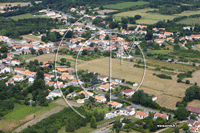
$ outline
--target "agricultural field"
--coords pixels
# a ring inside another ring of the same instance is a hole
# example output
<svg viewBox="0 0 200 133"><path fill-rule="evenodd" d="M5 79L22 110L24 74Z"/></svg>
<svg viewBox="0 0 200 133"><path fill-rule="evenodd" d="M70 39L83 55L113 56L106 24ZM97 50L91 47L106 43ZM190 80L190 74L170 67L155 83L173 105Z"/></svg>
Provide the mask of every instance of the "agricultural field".
<svg viewBox="0 0 200 133"><path fill-rule="evenodd" d="M193 25L197 23L200 23L200 18L188 18L183 20L182 20L176 23L191 25Z"/></svg>
<svg viewBox="0 0 200 133"><path fill-rule="evenodd" d="M200 14L200 10L194 11L185 11L179 14L171 15L164 15L157 13L145 13L148 11L159 10L155 8L147 8L145 9L140 9L135 11L131 11L119 13L114 15L114 17L116 20L120 20L122 16L123 17L134 17L136 15L141 15L142 17L141 19L136 21L136 23L141 24L153 24L161 20L169 20L167 19L171 20L175 18L176 17L184 16L188 16L196 14Z"/></svg>
<svg viewBox="0 0 200 133"><path fill-rule="evenodd" d="M194 100L190 102L189 101L187 106L195 107L200 108L200 100Z"/></svg>
<svg viewBox="0 0 200 133"><path fill-rule="evenodd" d="M48 111L59 106L59 105L54 103L50 103L48 107L36 107L21 105L17 105L16 103L14 110L7 114L6 114L4 119L0 120L0 130L2 130L6 132L10 131L23 124L33 119L38 116L39 116Z"/></svg>
<svg viewBox="0 0 200 133"><path fill-rule="evenodd" d="M157 72L147 69L145 76L144 81L140 89L142 89L146 92L150 94L153 94L158 97L158 98L157 102L162 106L173 109L176 109L175 105L177 101L181 101L181 98L185 96L185 91L190 85L185 84L181 83L177 83L177 76L175 75L172 76L172 80L166 79L162 79L152 75L155 73L160 74L159 70L158 72ZM134 63L133 62L123 61L123 65L120 64L120 60L118 59L112 59L112 77L115 78L119 78L134 82L140 83L142 78L144 69L143 68L139 68L133 67ZM101 58L103 59L98 59L90 61L85 62L78 65L78 70L82 69L85 70L93 70L101 74L105 75L109 75L109 58ZM189 70L186 68L188 68L192 69L188 66L184 68L184 65L178 64L173 64L165 62L161 63L161 60L160 62L154 62L159 64L158 65L170 67L175 68L180 67ZM133 89L137 89L135 88L133 87ZM152 60L151 63L153 63Z"/></svg>
<svg viewBox="0 0 200 133"><path fill-rule="evenodd" d="M40 37L39 36L29 35L22 35L23 39L31 40L36 41L38 41L42 42Z"/></svg>
<svg viewBox="0 0 200 133"><path fill-rule="evenodd" d="M106 9L116 9L117 10L127 8L134 6L147 4L150 2L137 1L139 2L127 2L114 4L102 6Z"/></svg>
<svg viewBox="0 0 200 133"><path fill-rule="evenodd" d="M105 9L103 10L97 11L98 13L104 15L104 13L108 13L117 11L118 10L113 10Z"/></svg>

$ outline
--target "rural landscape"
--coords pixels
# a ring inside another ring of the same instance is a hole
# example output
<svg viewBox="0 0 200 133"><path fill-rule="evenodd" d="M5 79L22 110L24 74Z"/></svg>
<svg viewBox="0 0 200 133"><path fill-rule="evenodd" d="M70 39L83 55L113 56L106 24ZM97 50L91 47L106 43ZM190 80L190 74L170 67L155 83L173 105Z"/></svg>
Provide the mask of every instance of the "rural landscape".
<svg viewBox="0 0 200 133"><path fill-rule="evenodd" d="M31 0L0 0L0 133L67 133L71 132L80 133L123 133L127 132L136 133L148 133L152 132L161 133L196 133L200 132L200 26L200 3L195 0L108 0L43 0L39 1Z"/></svg>

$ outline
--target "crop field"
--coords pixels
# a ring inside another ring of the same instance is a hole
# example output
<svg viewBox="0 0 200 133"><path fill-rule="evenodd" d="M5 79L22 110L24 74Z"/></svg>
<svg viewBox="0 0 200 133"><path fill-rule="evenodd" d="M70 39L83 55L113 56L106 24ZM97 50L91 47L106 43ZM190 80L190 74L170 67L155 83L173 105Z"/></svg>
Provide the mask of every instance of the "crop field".
<svg viewBox="0 0 200 133"><path fill-rule="evenodd" d="M55 108L56 107L60 105L54 103L50 103L48 107L36 107L21 105L15 105L15 106L14 110L9 113L6 116L5 114L5 119L0 120L0 130L2 130L6 132L10 131L24 123L25 123L31 120L35 117L39 116L48 111L51 109Z"/></svg>
<svg viewBox="0 0 200 133"><path fill-rule="evenodd" d="M187 106L195 107L200 108L200 100L194 100L190 102L189 102Z"/></svg>
<svg viewBox="0 0 200 133"><path fill-rule="evenodd" d="M177 108L175 106L175 105L177 101L181 101L181 96L182 98L185 94L185 90L191 86L186 84L181 83L177 83L177 79L176 75L172 75L172 80L166 79L162 79L152 75L155 73L160 74L160 72L157 72L150 70L147 69L142 87L139 89L143 89L146 93L153 94L158 97L157 103L158 102L162 106L173 109ZM143 75L143 68L137 68L132 66L135 65L131 62L123 61L122 65L120 64L120 60L116 59L112 59L112 73L111 77L125 79L126 81L130 81L140 83L141 80ZM78 65L78 70L82 69L84 70L88 69L89 70L93 70L101 74L110 76L109 75L109 58L101 58L103 59L98 59L90 61L85 62ZM171 63L164 62L164 66L170 67ZM173 64L176 65L178 64ZM135 89L137 88L132 88Z"/></svg>
<svg viewBox="0 0 200 133"><path fill-rule="evenodd" d="M183 20L182 20L176 23L191 25L193 25L197 23L200 23L200 18L188 18Z"/></svg>
<svg viewBox="0 0 200 133"><path fill-rule="evenodd" d="M138 5L142 5L150 3L148 2L139 1L137 2L127 2L115 4L107 5L103 6L104 8L109 9L116 9L117 10L127 8Z"/></svg>
<svg viewBox="0 0 200 133"><path fill-rule="evenodd" d="M167 19L171 20L175 18L176 17L184 16L188 16L196 14L200 14L200 10L196 11L185 11L179 14L169 15L164 15L157 13L145 13L148 11L159 10L155 8L145 8L147 9L142 9L134 11L131 11L119 13L114 15L114 17L116 20L120 20L122 16L123 17L134 17L136 15L141 15L142 17L141 19L136 21L136 23L141 24L153 24L161 20L169 20Z"/></svg>

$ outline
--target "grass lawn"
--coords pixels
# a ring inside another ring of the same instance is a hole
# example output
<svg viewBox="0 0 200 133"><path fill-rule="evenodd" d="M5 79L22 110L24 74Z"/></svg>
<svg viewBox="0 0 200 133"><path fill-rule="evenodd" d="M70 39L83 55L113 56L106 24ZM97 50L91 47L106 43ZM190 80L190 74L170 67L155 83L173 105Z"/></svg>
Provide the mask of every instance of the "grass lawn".
<svg viewBox="0 0 200 133"><path fill-rule="evenodd" d="M113 10L105 9L103 10L97 11L98 13L104 15L105 11L107 13L118 11L117 10Z"/></svg>
<svg viewBox="0 0 200 133"><path fill-rule="evenodd" d="M20 15L9 17L10 18L15 19L13 20L23 19L34 18L38 18L38 16L33 16L32 14L28 13L26 14Z"/></svg>
<svg viewBox="0 0 200 133"><path fill-rule="evenodd" d="M141 19L136 21L136 23L141 24L153 24L161 20L167 20L167 19L171 20L175 18L176 17L184 16L188 16L196 14L199 14L200 12L200 10L194 11L185 11L179 14L169 15L164 15L157 13L145 13L148 11L159 10L155 8L147 8L145 9L140 9L135 11L131 11L119 13L114 15L114 18L117 20L121 20L121 17L134 17L136 15L141 15L142 17Z"/></svg>
<svg viewBox="0 0 200 133"><path fill-rule="evenodd" d="M184 19L176 23L191 25L193 25L197 23L200 23L200 18L186 18L188 19Z"/></svg>
<svg viewBox="0 0 200 133"><path fill-rule="evenodd" d="M105 111L103 112L108 113L114 111L114 110L113 108L110 112L109 109L105 103L103 106L103 108L101 107L92 108L92 110L92 111L97 110L98 112L102 112ZM91 110L87 110L90 111L91 111Z"/></svg>
<svg viewBox="0 0 200 133"><path fill-rule="evenodd" d="M102 6L107 9L118 9L116 10L121 9L128 8L133 6L147 4L150 2L137 1L139 2L127 2L114 4Z"/></svg>

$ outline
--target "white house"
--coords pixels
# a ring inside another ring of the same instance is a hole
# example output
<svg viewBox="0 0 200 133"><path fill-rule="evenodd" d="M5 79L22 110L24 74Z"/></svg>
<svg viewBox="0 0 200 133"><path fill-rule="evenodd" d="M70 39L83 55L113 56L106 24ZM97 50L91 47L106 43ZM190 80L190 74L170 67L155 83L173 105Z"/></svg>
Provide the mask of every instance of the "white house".
<svg viewBox="0 0 200 133"><path fill-rule="evenodd" d="M159 39L156 39L154 40L155 42L160 44L164 43L165 39L163 38Z"/></svg>
<svg viewBox="0 0 200 133"><path fill-rule="evenodd" d="M122 83L122 79L116 78L115 77L115 82L120 83Z"/></svg>
<svg viewBox="0 0 200 133"><path fill-rule="evenodd" d="M18 60L12 60L11 63L12 66L19 66L20 65L20 61Z"/></svg>
<svg viewBox="0 0 200 133"><path fill-rule="evenodd" d="M168 115L162 114L157 112L157 113L154 114L154 119L158 119L156 118L160 117L164 119L169 120L169 119Z"/></svg>
<svg viewBox="0 0 200 133"><path fill-rule="evenodd" d="M110 89L115 89L111 86L110 85L108 82L107 84L104 85L104 84L101 85L97 88L105 91L108 91Z"/></svg>
<svg viewBox="0 0 200 133"><path fill-rule="evenodd" d="M13 84L14 86L14 81L12 80L10 80L6 82L6 86L10 85L8 84Z"/></svg>
<svg viewBox="0 0 200 133"><path fill-rule="evenodd" d="M84 99L79 99L78 98L77 103L84 103Z"/></svg>
<svg viewBox="0 0 200 133"><path fill-rule="evenodd" d="M122 106L122 104L114 101L109 101L111 102L108 102L107 106L111 106L113 108L121 108Z"/></svg>
<svg viewBox="0 0 200 133"><path fill-rule="evenodd" d="M95 98L96 102L103 103L107 102L106 101L106 98L101 96L95 95Z"/></svg>
<svg viewBox="0 0 200 133"><path fill-rule="evenodd" d="M122 95L129 97L131 97L135 92L135 91L131 89L127 89L122 91Z"/></svg>
<svg viewBox="0 0 200 133"><path fill-rule="evenodd" d="M89 97L95 95L91 92L87 91L80 91L79 94L84 94L86 96L84 97Z"/></svg>
<svg viewBox="0 0 200 133"><path fill-rule="evenodd" d="M23 76L19 75L15 75L14 77L14 81L19 82L24 80Z"/></svg>
<svg viewBox="0 0 200 133"><path fill-rule="evenodd" d="M45 74L44 75L44 80L46 81L50 81L54 76L55 75Z"/></svg>
<svg viewBox="0 0 200 133"><path fill-rule="evenodd" d="M61 97L61 93L60 93L59 89L54 89L54 90L50 92L48 96L45 98L48 99L54 100L54 97Z"/></svg>
<svg viewBox="0 0 200 133"><path fill-rule="evenodd" d="M1 73L5 73L6 72L10 73L11 72L11 68L7 67L3 67L1 70Z"/></svg>
<svg viewBox="0 0 200 133"><path fill-rule="evenodd" d="M120 110L120 114L122 115L131 116L135 114L135 110L132 106L129 106L125 107L121 109Z"/></svg>
<svg viewBox="0 0 200 133"><path fill-rule="evenodd" d="M29 84L33 84L34 82L34 78L30 77L28 80Z"/></svg>
<svg viewBox="0 0 200 133"><path fill-rule="evenodd" d="M108 78L108 76L100 75L98 75L98 79L102 81L106 82Z"/></svg>
<svg viewBox="0 0 200 133"><path fill-rule="evenodd" d="M144 118L148 117L148 113L140 111L137 111L136 113L136 117L140 119L144 119Z"/></svg>
<svg viewBox="0 0 200 133"><path fill-rule="evenodd" d="M158 98L154 96L153 98L152 96L152 101L156 101L157 99Z"/></svg>
<svg viewBox="0 0 200 133"><path fill-rule="evenodd" d="M53 16L57 14L53 11L49 11L47 14L47 16Z"/></svg>

